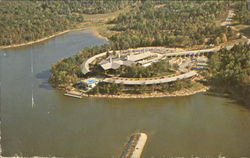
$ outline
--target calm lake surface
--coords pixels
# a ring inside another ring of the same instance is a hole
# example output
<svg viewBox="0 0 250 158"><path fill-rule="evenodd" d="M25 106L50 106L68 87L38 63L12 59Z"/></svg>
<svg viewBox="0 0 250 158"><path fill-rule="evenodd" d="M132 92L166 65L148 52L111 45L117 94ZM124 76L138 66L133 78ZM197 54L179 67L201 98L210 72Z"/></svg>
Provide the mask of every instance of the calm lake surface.
<svg viewBox="0 0 250 158"><path fill-rule="evenodd" d="M1 136L2 156L9 156L17 155L22 156L46 156L102 158L118 157L123 149L123 145L128 142L128 138L133 132L142 131L148 134L149 138L143 153L143 158L158 158L175 156L190 157L193 155L203 157L217 157L221 154L227 157L250 157L250 110L249 110L229 99L201 94L185 97L177 97L149 99L116 99L94 98L75 99L63 96L63 93L52 88L47 82L50 75L49 71L51 64L62 58L71 56L75 54L84 47L104 44L106 41L98 38L89 33L81 31L74 31L44 42L30 46L3 50L0 50L0 69L1 91L0 101L1 105ZM32 88L33 90L35 104L32 108ZM33 64L33 74L31 71L31 61Z"/></svg>

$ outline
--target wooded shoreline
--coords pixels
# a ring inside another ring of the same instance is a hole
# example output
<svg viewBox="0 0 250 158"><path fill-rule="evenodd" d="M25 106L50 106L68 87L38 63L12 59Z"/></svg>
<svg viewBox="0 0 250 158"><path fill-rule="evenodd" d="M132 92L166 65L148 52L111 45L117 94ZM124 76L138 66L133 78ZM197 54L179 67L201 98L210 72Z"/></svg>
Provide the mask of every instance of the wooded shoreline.
<svg viewBox="0 0 250 158"><path fill-rule="evenodd" d="M31 45L33 44L42 42L50 39L64 34L75 30L64 30L66 31L59 32L49 36L36 40L24 43L18 44L14 44L3 46L5 45L0 46L0 49L3 49L12 48L24 46Z"/></svg>
<svg viewBox="0 0 250 158"><path fill-rule="evenodd" d="M45 41L61 35L74 31L78 31L81 30L92 33L95 36L99 38L101 38L107 40L108 40L107 38L102 36L96 31L94 27L85 27L81 28L70 29L60 32L58 32L52 35L36 40L24 43L18 44L14 44L3 46L5 45L0 46L0 49L4 49L13 48L19 47L26 46L38 43L43 42Z"/></svg>
<svg viewBox="0 0 250 158"><path fill-rule="evenodd" d="M93 95L83 94L84 97L88 97L103 98L118 98L123 99L134 98L132 99L139 98L154 98L171 97L176 97L187 96L196 95L194 94L205 92L209 90L209 87L204 87L200 89L192 91L192 90L185 89L185 91L182 90L171 93L161 93L159 92L139 94L123 94L117 95L99 94Z"/></svg>

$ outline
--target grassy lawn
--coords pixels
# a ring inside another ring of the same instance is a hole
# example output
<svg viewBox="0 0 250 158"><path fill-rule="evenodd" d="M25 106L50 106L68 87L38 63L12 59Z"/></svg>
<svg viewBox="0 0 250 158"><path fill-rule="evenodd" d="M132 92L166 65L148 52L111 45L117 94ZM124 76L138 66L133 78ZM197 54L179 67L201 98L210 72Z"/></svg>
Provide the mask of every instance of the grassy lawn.
<svg viewBox="0 0 250 158"><path fill-rule="evenodd" d="M191 88L193 90L197 90L201 89L205 87L202 83L198 82L192 82L193 84Z"/></svg>
<svg viewBox="0 0 250 158"><path fill-rule="evenodd" d="M176 73L177 72L168 71L166 72L162 72L157 74L155 77L161 77L171 75Z"/></svg>
<svg viewBox="0 0 250 158"><path fill-rule="evenodd" d="M116 33L117 33L116 31L112 31L107 28L113 26L112 24L108 24L107 22L117 17L119 14L127 12L131 10L133 8L129 7L128 7L111 13L101 14L83 14L84 16L85 22L78 25L77 28L92 28L92 30L91 31L102 36L107 38L111 36Z"/></svg>

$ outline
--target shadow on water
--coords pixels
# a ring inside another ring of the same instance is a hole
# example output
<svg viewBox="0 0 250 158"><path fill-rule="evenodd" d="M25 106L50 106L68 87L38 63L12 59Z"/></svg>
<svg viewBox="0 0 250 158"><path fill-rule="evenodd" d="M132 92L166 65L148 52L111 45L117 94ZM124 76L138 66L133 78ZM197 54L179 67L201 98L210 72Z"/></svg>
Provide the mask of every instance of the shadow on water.
<svg viewBox="0 0 250 158"><path fill-rule="evenodd" d="M250 110L250 104L248 103L244 103L243 101L239 101L239 100L233 98L229 98L229 100L225 102L230 105L237 105L238 106L239 105L244 108L248 110Z"/></svg>
<svg viewBox="0 0 250 158"><path fill-rule="evenodd" d="M36 74L36 78L45 80L49 80L48 79L50 75L50 70L48 69L49 70L45 70L41 72Z"/></svg>
<svg viewBox="0 0 250 158"><path fill-rule="evenodd" d="M49 83L48 84L48 80L49 78L51 73L50 70L45 70L41 72L36 74L36 78L42 80L42 82L43 83L39 84L39 88L43 88L48 90L52 90L53 89Z"/></svg>
<svg viewBox="0 0 250 158"><path fill-rule="evenodd" d="M228 104L241 105L241 106L246 108L246 109L250 110L250 105L249 103L245 103L234 97L228 93L221 91L216 91L210 90L205 93L204 94L204 95L216 97L221 98L225 98L229 100L226 103Z"/></svg>
<svg viewBox="0 0 250 158"><path fill-rule="evenodd" d="M221 98L227 98L227 99L231 98L230 95L224 92L219 92L211 91L212 90L205 92L204 95L216 97L221 97L219 98L223 97Z"/></svg>

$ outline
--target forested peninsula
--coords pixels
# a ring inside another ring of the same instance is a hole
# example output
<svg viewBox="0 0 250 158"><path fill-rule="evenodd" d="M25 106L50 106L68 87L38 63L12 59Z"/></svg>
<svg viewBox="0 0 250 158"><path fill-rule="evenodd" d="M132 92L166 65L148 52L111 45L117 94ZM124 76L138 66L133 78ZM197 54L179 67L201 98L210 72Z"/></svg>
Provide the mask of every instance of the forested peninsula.
<svg viewBox="0 0 250 158"><path fill-rule="evenodd" d="M63 59L52 66L52 74L50 80L53 86L64 88L73 83L75 83L88 76L83 75L80 65L87 59L97 54L109 51L123 50L131 48L154 46L162 46L168 48L181 48L189 50L202 49L214 47L221 47L238 43L244 41L241 35L233 28L221 24L228 17L228 11L233 9L236 14L233 18L238 22L246 24L248 16L242 16L249 12L246 7L246 1L233 2L225 1L159 1L155 2L147 1L141 3L128 12L121 14L107 23L109 31L113 32L109 37L109 43L102 46L90 47L83 50L71 58ZM160 92L176 92L182 89L190 89L199 87L201 83L212 88L213 90L230 93L234 98L247 104L249 103L249 45L245 44L240 44L229 50L223 49L212 55L208 55L208 68L199 74L202 79L198 82L193 82L193 80L186 80L175 82L170 84L153 86L138 86L126 93L143 94L147 92ZM124 84L100 84L95 88L87 93L91 94L99 94L122 95L124 92ZM120 71L137 77L150 75L150 67L145 68L129 67ZM227 59L228 62L223 61Z"/></svg>
<svg viewBox="0 0 250 158"><path fill-rule="evenodd" d="M249 85L250 83L249 44L244 43L248 41L250 29L249 24L250 11L246 4L246 0L238 1L171 1L164 0L152 1L144 0L138 1L134 0L128 1L120 0L70 1L66 0L58 1L10 1L4 0L0 2L1 7L0 12L0 46L9 46L34 41L67 30L89 26L84 24L94 23L92 18L100 17L95 23L97 25L101 24L97 31L100 35L104 36L109 40L107 44L100 46L88 47L79 52L74 56L61 60L52 65L51 72L50 83L55 87L66 90L69 88L79 89L79 82L94 75L83 73L82 66L86 60L96 55L107 52L106 56L91 63L90 68L95 74L100 68L99 60L116 59L121 56L117 51L149 47L161 47L173 49L177 52L195 50L215 49L216 53L206 55L208 61L202 71L197 71L200 78L180 80L171 83L146 86L124 87L124 85L111 83L105 84L99 84L94 88L86 93L89 95L109 95L138 94L153 93L178 92L184 89L196 89L202 85L217 91L229 92L234 98L248 105L250 101ZM158 61L147 67L143 67L139 65L133 65L130 67L122 66L118 69L110 72L104 71L104 76L108 74L117 77L137 78L162 77L167 77L163 75L181 74L184 72L179 72L180 66L174 64L170 67L171 60L165 58L162 61ZM229 46L236 45L231 49L225 49ZM135 54L129 54L126 56L132 56ZM177 64L179 59L176 59ZM189 67L190 70L194 68Z"/></svg>

